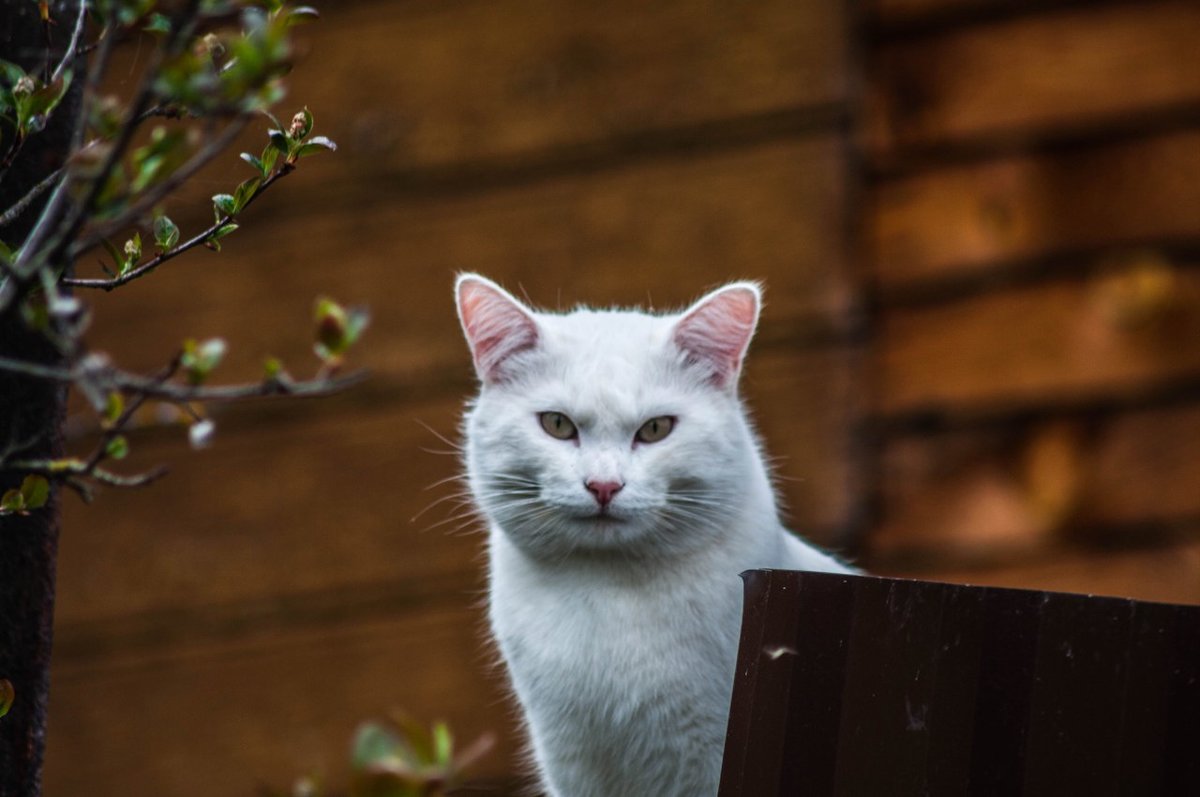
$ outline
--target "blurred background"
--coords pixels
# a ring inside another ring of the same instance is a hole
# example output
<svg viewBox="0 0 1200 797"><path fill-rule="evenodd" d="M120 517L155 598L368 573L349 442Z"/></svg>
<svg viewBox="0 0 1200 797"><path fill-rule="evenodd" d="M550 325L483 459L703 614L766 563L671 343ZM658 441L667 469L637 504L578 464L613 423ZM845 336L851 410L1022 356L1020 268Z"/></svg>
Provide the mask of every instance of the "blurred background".
<svg viewBox="0 0 1200 797"><path fill-rule="evenodd" d="M519 771L519 734L484 637L482 536L453 497L458 416L475 383L450 296L455 271L478 270L545 308L618 303L673 308L732 277L765 279L768 302L743 385L775 464L790 526L880 574L1200 603L1200 7L1193 2L1024 0L662 0L561 0L347 0L319 4L323 19L298 31L301 50L281 117L306 104L340 152L310 160L248 212L220 255L201 251L97 302L95 342L134 367L158 368L186 337L223 336L230 344L222 378L256 378L264 355L281 356L297 377L316 369L307 330L317 294L371 307L374 321L353 359L373 372L368 383L334 399L244 405L220 413L214 446L191 453L183 428L149 429L134 439L129 468L166 462L172 473L147 491L106 491L90 508L68 499L61 552L46 795L245 795L310 773L337 784L355 723L399 707L422 719L446 718L464 743L489 730L499 742L475 773L503 790ZM206 197L249 175L233 151L170 215L208 214ZM266 136L256 130L242 147L260 150Z"/></svg>

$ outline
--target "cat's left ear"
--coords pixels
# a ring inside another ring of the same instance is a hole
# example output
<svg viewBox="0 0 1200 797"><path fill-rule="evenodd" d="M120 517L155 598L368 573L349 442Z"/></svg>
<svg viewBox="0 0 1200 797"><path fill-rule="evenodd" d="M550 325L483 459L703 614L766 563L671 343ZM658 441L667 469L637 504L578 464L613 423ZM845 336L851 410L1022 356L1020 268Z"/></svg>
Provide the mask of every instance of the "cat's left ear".
<svg viewBox="0 0 1200 797"><path fill-rule="evenodd" d="M538 325L530 310L492 281L475 274L461 274L456 281L455 290L458 315L472 354L477 373L483 382L493 384L504 381L506 361L514 355L535 347L539 338Z"/></svg>
<svg viewBox="0 0 1200 797"><path fill-rule="evenodd" d="M736 384L744 357L757 324L761 303L761 288L753 282L736 282L709 293L687 309L677 323L673 332L673 342L685 355L689 362L707 369L711 380L720 387L728 387Z"/></svg>

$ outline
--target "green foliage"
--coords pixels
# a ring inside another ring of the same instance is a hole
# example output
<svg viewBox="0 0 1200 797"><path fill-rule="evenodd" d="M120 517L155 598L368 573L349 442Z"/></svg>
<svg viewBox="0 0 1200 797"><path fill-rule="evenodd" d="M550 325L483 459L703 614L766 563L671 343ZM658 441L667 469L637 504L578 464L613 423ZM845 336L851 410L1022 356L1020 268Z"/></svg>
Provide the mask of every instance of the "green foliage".
<svg viewBox="0 0 1200 797"><path fill-rule="evenodd" d="M118 421L124 411L125 406L124 397L120 392L114 391L110 391L105 400L105 404L102 416L105 428L109 428Z"/></svg>
<svg viewBox="0 0 1200 797"><path fill-rule="evenodd" d="M115 24L124 27L132 27L145 17L155 5L154 0L96 0L92 11L100 24L105 25Z"/></svg>
<svg viewBox="0 0 1200 797"><path fill-rule="evenodd" d="M0 497L0 516L13 514L26 515L32 510L39 509L46 505L50 494L49 482L44 476L33 474L25 477L19 488L14 488L7 491Z"/></svg>
<svg viewBox="0 0 1200 797"><path fill-rule="evenodd" d="M116 268L115 275L122 276L128 274L136 265L142 256L142 245L140 232L135 232L132 238L126 241L122 249L118 250L109 240L102 240L102 245L113 260ZM109 273L113 273L110 269Z"/></svg>
<svg viewBox="0 0 1200 797"><path fill-rule="evenodd" d="M109 440L105 447L105 452L108 457L115 460L121 460L125 458L129 451L129 445L126 437L122 435L116 435Z"/></svg>
<svg viewBox="0 0 1200 797"><path fill-rule="evenodd" d="M299 159L326 151L336 151L337 147L333 141L323 136L309 137L313 127L313 117L307 107L296 113L286 131L275 119L277 127L269 132L269 147L284 156L286 168L294 166Z"/></svg>
<svg viewBox="0 0 1200 797"><path fill-rule="evenodd" d="M0 678L0 718L4 717L10 710L15 700L15 690L12 683L8 679Z"/></svg>
<svg viewBox="0 0 1200 797"><path fill-rule="evenodd" d="M150 143L135 150L132 156L132 168L133 178L129 185L129 190L134 193L139 193L158 182L177 169L185 162L187 154L186 142L186 132L181 129L168 130L165 126L159 125L152 130Z"/></svg>
<svg viewBox="0 0 1200 797"><path fill-rule="evenodd" d="M160 214L153 220L152 230L156 245L160 252L167 252L174 248L179 241L180 231L176 224L168 216Z"/></svg>
<svg viewBox="0 0 1200 797"><path fill-rule="evenodd" d="M58 79L48 83L43 82L36 74L28 74L17 65L0 59L0 117L12 125L17 139L22 139L43 129L47 117L61 102L72 82L71 70L65 70Z"/></svg>
<svg viewBox="0 0 1200 797"><path fill-rule="evenodd" d="M226 350L226 344L224 340L219 338L212 338L199 343L194 339L185 339L180 360L180 364L190 384L199 386L204 383L223 358Z"/></svg>
<svg viewBox="0 0 1200 797"><path fill-rule="evenodd" d="M362 307L345 308L333 300L326 297L321 297L316 301L314 310L315 334L314 352L326 365L333 366L340 364L342 355L357 341L370 322L369 312Z"/></svg>
<svg viewBox="0 0 1200 797"><path fill-rule="evenodd" d="M318 346L322 364L311 379L294 380L276 358L265 361L261 382L239 385L211 385L211 376L224 357L225 342L188 340L166 367L145 375L120 369L106 353L91 350L85 337L93 312L79 297L84 289L111 290L147 276L180 255L200 246L219 251L223 240L241 227L244 211L279 180L297 170L300 159L337 148L327 137L313 135L315 120L305 106L285 126L268 109L283 96L283 79L292 67L291 27L317 18L315 9L274 0L201 0L197 3L168 3L163 0L95 0L86 5L86 19L75 4L38 4L44 24L54 27L54 49L38 40L30 48L48 47L36 73L0 59L0 180L30 171L20 160L27 140L42 131L50 120L76 132L77 148L62 159L63 166L32 187L9 208L0 208L0 228L27 213L32 231L16 250L0 242L0 315L13 310L61 356L56 367L13 359L0 359L0 368L32 378L51 378L77 389L94 412L99 437L90 455L28 460L15 444L0 450L0 472L29 476L21 487L0 496L0 514L26 513L44 506L50 481L65 484L89 499L92 485L136 486L158 477L161 469L127 477L102 468L105 462L125 459L131 445L126 434L137 410L147 401L171 404L193 420L187 434L193 447L208 446L215 428L206 411L206 403L272 395L319 395L343 388L358 376L335 377L344 355L366 326L367 313L324 300ZM223 151L249 122L264 116L271 121L262 154L241 154L254 173L212 199L214 218L210 226L188 234L162 210L164 201ZM104 87L115 49L132 40L158 49L141 55L121 82L129 87L122 98L92 90L72 92L80 101L62 104L73 81ZM104 278L82 276L70 266L87 264L99 248Z"/></svg>
<svg viewBox="0 0 1200 797"><path fill-rule="evenodd" d="M436 722L430 729L403 715L397 715L387 720L366 722L358 727L351 745L351 780L347 793L348 797L440 797L460 782L463 772L490 750L494 740L487 734L461 751L456 751L451 731L444 722ZM322 797L323 792L314 779L303 778L294 783L290 797ZM277 792L270 797L286 797L285 793Z"/></svg>

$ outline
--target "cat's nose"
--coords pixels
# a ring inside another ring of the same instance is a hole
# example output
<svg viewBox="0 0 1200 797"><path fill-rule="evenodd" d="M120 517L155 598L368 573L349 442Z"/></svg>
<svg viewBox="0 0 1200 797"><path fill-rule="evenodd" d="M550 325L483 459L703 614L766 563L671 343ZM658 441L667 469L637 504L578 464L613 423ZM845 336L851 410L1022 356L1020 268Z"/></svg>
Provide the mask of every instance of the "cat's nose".
<svg viewBox="0 0 1200 797"><path fill-rule="evenodd" d="M612 481L587 480L585 483L586 488L591 492L596 500L602 508L607 506L612 500L613 496L623 488L624 484L620 482Z"/></svg>

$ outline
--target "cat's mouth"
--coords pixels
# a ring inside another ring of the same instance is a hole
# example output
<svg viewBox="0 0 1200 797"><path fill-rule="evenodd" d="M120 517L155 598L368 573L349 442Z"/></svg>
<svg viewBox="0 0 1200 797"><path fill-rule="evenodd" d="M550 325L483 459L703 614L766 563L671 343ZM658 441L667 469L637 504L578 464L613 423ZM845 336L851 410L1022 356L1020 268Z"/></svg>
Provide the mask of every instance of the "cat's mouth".
<svg viewBox="0 0 1200 797"><path fill-rule="evenodd" d="M625 519L617 517L605 510L602 510L595 513L576 517L576 521L600 526L620 524L626 522Z"/></svg>

